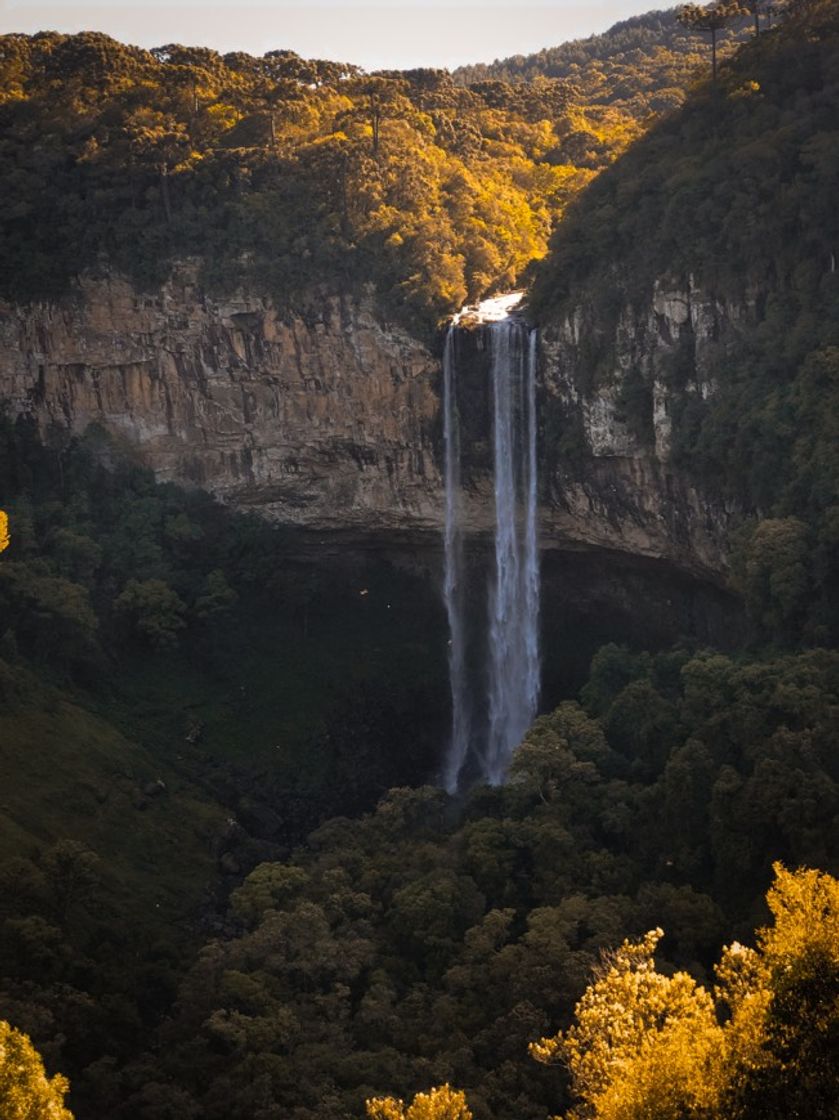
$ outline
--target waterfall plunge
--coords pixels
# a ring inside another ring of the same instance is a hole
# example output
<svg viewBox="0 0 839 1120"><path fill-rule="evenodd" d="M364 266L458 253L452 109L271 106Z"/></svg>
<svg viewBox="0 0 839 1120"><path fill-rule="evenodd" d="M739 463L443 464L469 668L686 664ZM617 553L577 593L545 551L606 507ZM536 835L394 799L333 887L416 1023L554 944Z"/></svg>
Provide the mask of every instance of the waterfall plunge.
<svg viewBox="0 0 839 1120"><path fill-rule="evenodd" d="M444 423L445 498L445 528L444 532L445 560L444 596L449 626L449 670L452 705L452 724L450 741L446 756L443 778L445 787L450 794L456 791L459 777L469 749L471 729L470 699L467 678L466 647L464 563L461 523L460 456L460 436L456 397L456 328L451 326L446 336L443 361L444 387L443 407Z"/></svg>
<svg viewBox="0 0 839 1120"><path fill-rule="evenodd" d="M489 597L486 667L486 716L477 727L467 660L465 573L461 522L460 449L457 398L456 323L447 335L444 359L444 430L446 495L444 592L450 627L449 663L452 700L452 732L444 770L444 786L453 793L471 752L481 777L494 786L503 782L511 755L537 714L540 678L539 651L539 564L537 535L536 376L536 332L509 314L516 301L506 297L481 306L478 317L489 324L493 418L495 519L494 552L495 567Z"/></svg>

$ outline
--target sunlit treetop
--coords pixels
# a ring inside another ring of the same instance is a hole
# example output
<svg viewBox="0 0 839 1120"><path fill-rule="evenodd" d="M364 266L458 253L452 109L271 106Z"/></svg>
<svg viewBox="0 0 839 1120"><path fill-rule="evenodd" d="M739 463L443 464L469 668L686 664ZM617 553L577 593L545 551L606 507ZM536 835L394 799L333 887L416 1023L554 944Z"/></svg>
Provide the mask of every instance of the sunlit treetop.
<svg viewBox="0 0 839 1120"><path fill-rule="evenodd" d="M6 1022L0 1020L0 1116L5 1120L73 1120L72 1114L64 1107L63 1100L69 1087L66 1078L58 1075L50 1079L46 1075L41 1057L35 1049L27 1035L13 1028Z"/></svg>

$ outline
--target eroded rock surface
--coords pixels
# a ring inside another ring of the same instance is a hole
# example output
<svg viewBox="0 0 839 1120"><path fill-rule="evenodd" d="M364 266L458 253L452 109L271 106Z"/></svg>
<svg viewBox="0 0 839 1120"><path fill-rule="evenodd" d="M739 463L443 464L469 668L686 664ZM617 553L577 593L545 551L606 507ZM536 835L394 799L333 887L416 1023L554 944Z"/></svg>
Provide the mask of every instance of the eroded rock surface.
<svg viewBox="0 0 839 1120"><path fill-rule="evenodd" d="M249 293L225 300L206 296L185 268L157 293L141 294L119 277L89 278L66 300L23 307L0 305L0 394L14 412L34 414L43 430L56 423L81 433L94 421L109 430L163 478L206 488L232 504L305 529L382 541L396 533L434 544L443 523L439 358L402 328L383 324L368 293L356 299L331 297L305 315L287 316L267 297ZM703 395L714 391L704 354L719 344L725 312L702 293L661 282L648 308L622 311L612 344L614 375L586 388L591 334L599 329L596 316L584 307L542 330L539 395L545 425L554 422L557 406L566 425L576 426L580 443L572 466L564 460L543 431L541 535L543 548L597 549L671 561L686 573L723 581L727 511L712 503L670 465L672 356L690 348L693 374ZM475 356L458 392L468 434L466 524L475 537L490 533L493 523L486 338L473 326L465 345ZM647 438L627 421L622 400L625 380L636 375L649 387Z"/></svg>

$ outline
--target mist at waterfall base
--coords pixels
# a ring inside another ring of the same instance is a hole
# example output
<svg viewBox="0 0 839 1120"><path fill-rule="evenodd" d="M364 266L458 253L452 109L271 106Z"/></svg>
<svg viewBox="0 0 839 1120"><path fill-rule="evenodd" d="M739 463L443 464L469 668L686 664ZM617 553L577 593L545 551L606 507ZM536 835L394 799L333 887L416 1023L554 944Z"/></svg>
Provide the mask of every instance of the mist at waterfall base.
<svg viewBox="0 0 839 1120"><path fill-rule="evenodd" d="M537 714L540 686L539 641L539 606L540 596L537 509L536 332L514 313L521 295L515 293L480 305L473 315L487 330L491 356L492 462L495 511L494 568L489 587L485 628L478 632L468 613L469 592L464 554L464 521L462 475L463 433L457 401L457 319L446 334L443 365L445 516L445 554L444 595L450 635L449 664L452 711L451 732L444 762L443 783L453 794L463 782L474 779L497 785L503 781L511 755Z"/></svg>

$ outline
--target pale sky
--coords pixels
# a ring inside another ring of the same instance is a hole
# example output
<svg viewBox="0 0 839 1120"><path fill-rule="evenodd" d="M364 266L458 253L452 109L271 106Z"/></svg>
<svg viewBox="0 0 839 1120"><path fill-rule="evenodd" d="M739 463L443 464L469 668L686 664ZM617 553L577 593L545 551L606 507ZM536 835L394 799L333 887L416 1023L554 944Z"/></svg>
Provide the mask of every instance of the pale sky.
<svg viewBox="0 0 839 1120"><path fill-rule="evenodd" d="M243 50L258 56L272 49L291 49L303 56L353 62L368 69L425 66L449 67L527 53L607 29L616 21L658 7L670 6L667 0L610 0L584 5L571 0L547 0L515 6L507 0L463 0L453 5L440 0L381 0L377 3L349 0L248 0L242 3L208 3L202 0L93 0L0 0L0 33L54 30L70 33L85 30L100 30L122 41L150 48L174 42L211 47L221 52Z"/></svg>

